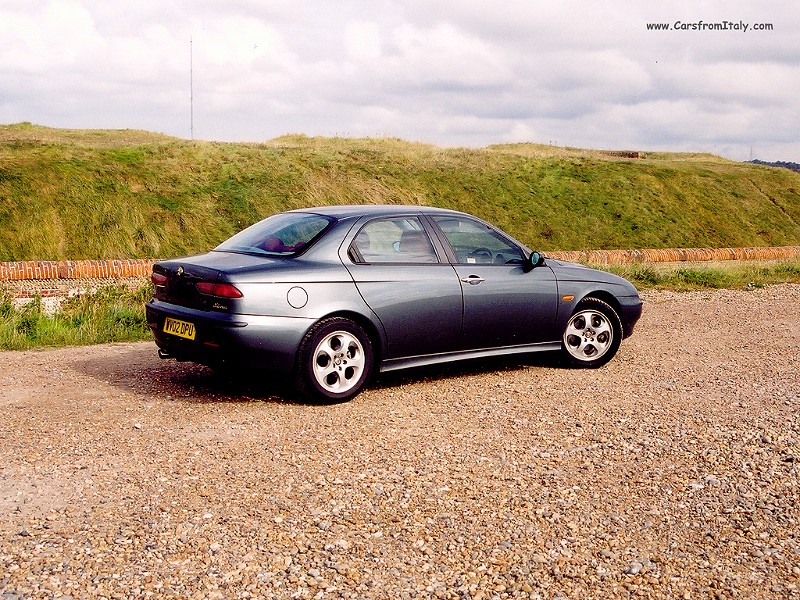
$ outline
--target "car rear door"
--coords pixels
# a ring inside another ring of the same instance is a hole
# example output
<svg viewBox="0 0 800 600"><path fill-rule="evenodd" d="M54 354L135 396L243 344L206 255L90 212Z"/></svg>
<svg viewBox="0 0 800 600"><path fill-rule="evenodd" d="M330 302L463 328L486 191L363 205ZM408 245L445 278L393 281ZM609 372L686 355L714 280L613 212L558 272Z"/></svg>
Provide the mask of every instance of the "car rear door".
<svg viewBox="0 0 800 600"><path fill-rule="evenodd" d="M453 251L454 268L463 291L464 310L461 347L466 350L534 344L556 340L557 287L554 273L547 266L527 270L524 265L525 254L518 244L493 228L477 220L465 216L434 216L433 221L439 228Z"/></svg>
<svg viewBox="0 0 800 600"><path fill-rule="evenodd" d="M456 350L459 346L462 315L462 289L454 269L444 256L442 245L433 242L418 216L377 217L361 225L349 249L346 264L364 300L380 320L385 330L387 342L384 359L391 359L427 355Z"/></svg>

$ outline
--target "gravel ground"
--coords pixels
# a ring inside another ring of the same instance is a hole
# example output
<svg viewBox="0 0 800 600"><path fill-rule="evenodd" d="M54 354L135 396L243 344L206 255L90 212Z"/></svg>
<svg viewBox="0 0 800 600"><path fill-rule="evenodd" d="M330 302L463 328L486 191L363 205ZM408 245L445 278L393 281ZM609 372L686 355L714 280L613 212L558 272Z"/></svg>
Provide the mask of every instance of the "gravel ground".
<svg viewBox="0 0 800 600"><path fill-rule="evenodd" d="M424 371L387 378L346 405L311 406L282 401L272 380L232 383L194 365L158 360L152 343L0 354L0 598L501 598L800 598L800 529L797 492L800 467L800 380L797 352L800 342L800 285L782 285L755 290L688 293L648 292L642 322L612 363L596 372L561 369L550 358Z"/></svg>

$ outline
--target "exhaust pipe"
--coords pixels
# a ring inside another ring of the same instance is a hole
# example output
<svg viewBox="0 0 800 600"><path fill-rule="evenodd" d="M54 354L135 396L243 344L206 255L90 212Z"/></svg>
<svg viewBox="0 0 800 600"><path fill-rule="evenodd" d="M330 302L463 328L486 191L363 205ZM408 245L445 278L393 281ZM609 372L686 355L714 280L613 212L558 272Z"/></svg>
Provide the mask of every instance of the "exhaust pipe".
<svg viewBox="0 0 800 600"><path fill-rule="evenodd" d="M169 359L173 357L166 350L158 348L158 355L160 359Z"/></svg>

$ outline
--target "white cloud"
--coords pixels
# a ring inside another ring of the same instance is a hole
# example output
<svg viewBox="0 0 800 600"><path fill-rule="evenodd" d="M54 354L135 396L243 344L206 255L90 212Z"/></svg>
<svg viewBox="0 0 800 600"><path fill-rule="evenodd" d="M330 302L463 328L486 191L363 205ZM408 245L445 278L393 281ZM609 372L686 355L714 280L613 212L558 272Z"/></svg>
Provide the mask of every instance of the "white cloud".
<svg viewBox="0 0 800 600"><path fill-rule="evenodd" d="M511 78L511 72L499 58L497 50L492 44L474 36L468 35L451 25L443 24L430 29L422 29L407 24L395 30L393 39L397 54L389 59L390 74L401 78L399 82L414 86L481 88L492 87L505 83Z"/></svg>
<svg viewBox="0 0 800 600"><path fill-rule="evenodd" d="M66 68L74 65L97 47L99 41L91 15L79 2L57 1L43 5L33 6L24 10L20 7L5 14L0 13L0 36L3 40L0 50L0 66L28 73L36 73L56 68Z"/></svg>
<svg viewBox="0 0 800 600"><path fill-rule="evenodd" d="M382 54L382 38L379 26L375 22L350 22L345 26L344 39L344 45L346 49L348 57L352 60L358 62L379 60Z"/></svg>
<svg viewBox="0 0 800 600"><path fill-rule="evenodd" d="M294 131L311 135L386 135L447 145L484 145L509 141L555 142L575 146L718 150L740 159L756 147L762 159L800 161L800 143L790 138L800 127L800 104L795 91L800 69L796 40L800 30L800 5L756 4L744 0L631 4L577 0L546 4L509 0L498 6L481 0L347 0L340 3L243 0L178 0L168 3L144 0L109 3L96 0L4 0L0 14L0 122L30 121L50 126L140 128L189 137L189 38L193 39L195 136L223 140L261 140ZM680 22L772 22L773 31L647 31L646 22Z"/></svg>

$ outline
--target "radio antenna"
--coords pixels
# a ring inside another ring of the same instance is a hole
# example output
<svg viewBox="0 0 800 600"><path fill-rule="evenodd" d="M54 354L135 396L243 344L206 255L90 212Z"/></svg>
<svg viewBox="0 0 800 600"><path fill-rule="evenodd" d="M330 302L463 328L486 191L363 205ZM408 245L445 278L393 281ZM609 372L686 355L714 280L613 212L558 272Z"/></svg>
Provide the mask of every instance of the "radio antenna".
<svg viewBox="0 0 800 600"><path fill-rule="evenodd" d="M190 34L190 100L190 140L194 140L193 131L193 40Z"/></svg>

